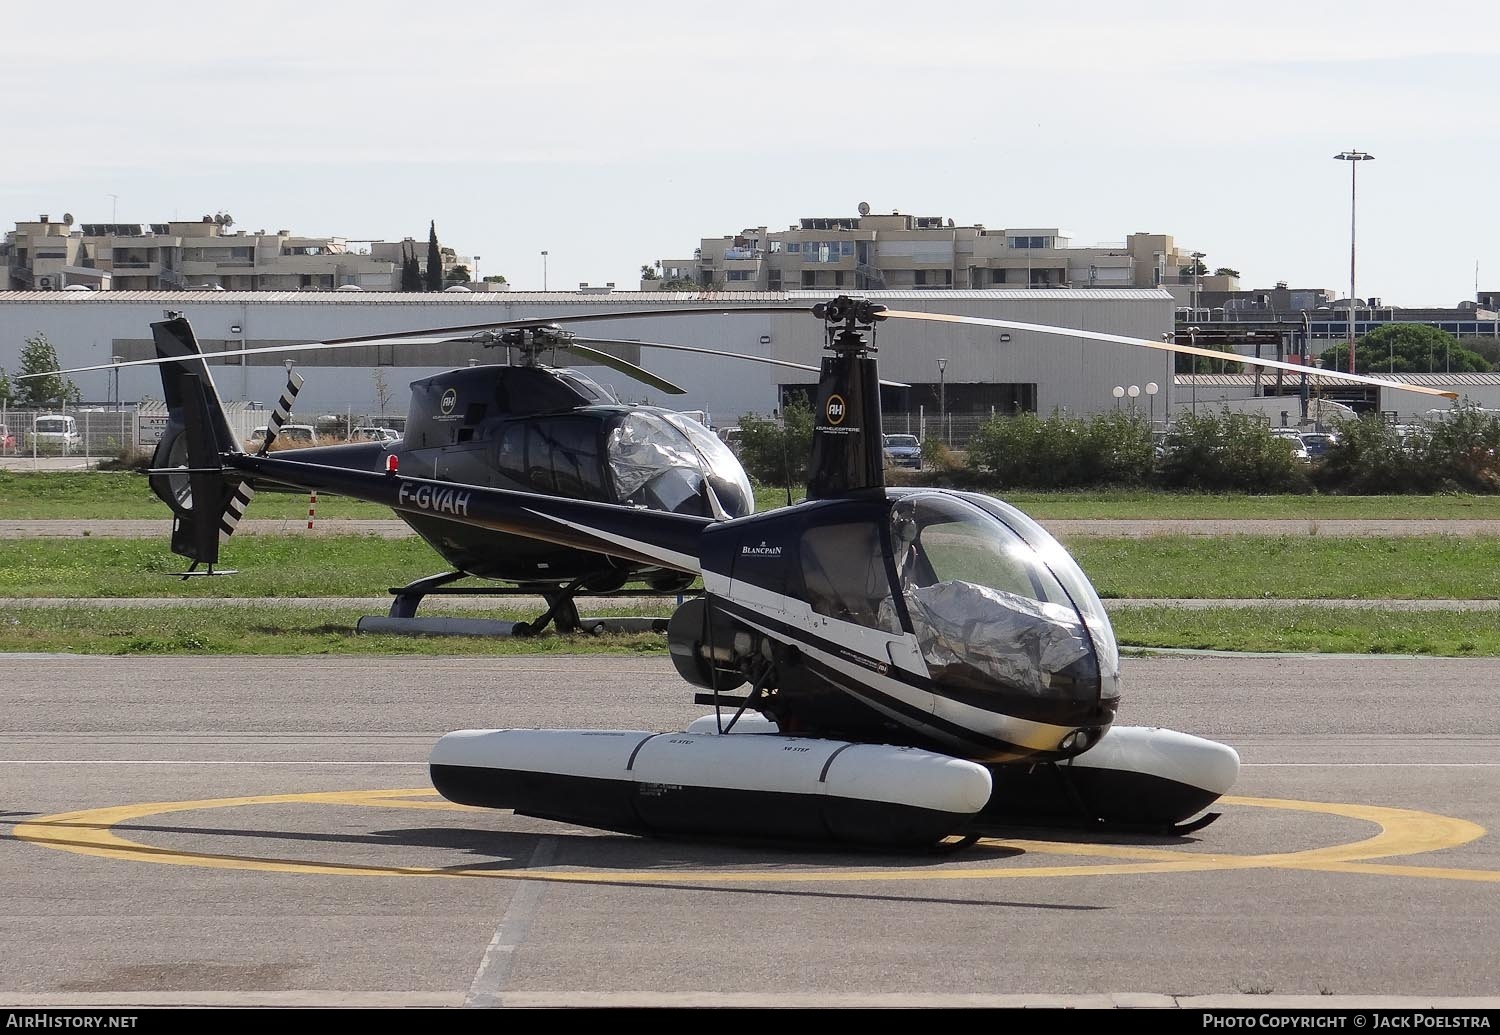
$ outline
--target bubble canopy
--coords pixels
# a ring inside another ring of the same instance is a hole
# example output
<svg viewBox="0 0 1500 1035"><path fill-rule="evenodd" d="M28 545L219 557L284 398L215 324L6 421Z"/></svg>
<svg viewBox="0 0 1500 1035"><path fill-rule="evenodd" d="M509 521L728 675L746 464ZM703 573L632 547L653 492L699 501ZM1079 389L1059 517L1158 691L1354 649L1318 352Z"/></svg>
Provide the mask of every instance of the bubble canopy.
<svg viewBox="0 0 1500 1035"><path fill-rule="evenodd" d="M979 494L918 491L897 496L891 503L891 542L900 596L934 682L978 704L991 703L1017 713L1056 721L1058 707L1080 720L1084 708L1108 723L1118 699L1118 649L1103 605L1076 562L1050 534L1012 507Z"/></svg>

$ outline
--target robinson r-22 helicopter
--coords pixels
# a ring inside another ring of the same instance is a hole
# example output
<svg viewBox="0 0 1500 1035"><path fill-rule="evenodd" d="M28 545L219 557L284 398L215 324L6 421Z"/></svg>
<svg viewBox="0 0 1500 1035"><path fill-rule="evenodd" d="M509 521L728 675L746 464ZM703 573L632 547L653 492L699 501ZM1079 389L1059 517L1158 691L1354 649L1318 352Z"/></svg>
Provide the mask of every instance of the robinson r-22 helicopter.
<svg viewBox="0 0 1500 1035"><path fill-rule="evenodd" d="M888 310L867 300L841 296L810 308L825 327L807 500L784 509L746 516L689 513L493 487L396 463L378 471L239 449L190 328L179 316L153 325L175 443L153 472L174 512L173 550L199 561L215 557L222 524L246 481L329 492L386 505L419 521L480 536L496 532L703 580L704 593L678 606L666 635L674 667L714 712L682 731L465 729L440 738L429 758L433 785L454 802L630 833L776 838L905 847L929 846L1010 821L1185 833L1213 821L1204 810L1234 785L1240 761L1233 748L1186 733L1114 724L1120 699L1119 654L1108 616L1087 578L1059 542L1018 510L988 495L939 489L885 487L874 335L883 319L933 320L1029 330L1300 371L1296 365L1089 331L988 319ZM1365 376L1324 372L1323 377L1411 389Z"/></svg>

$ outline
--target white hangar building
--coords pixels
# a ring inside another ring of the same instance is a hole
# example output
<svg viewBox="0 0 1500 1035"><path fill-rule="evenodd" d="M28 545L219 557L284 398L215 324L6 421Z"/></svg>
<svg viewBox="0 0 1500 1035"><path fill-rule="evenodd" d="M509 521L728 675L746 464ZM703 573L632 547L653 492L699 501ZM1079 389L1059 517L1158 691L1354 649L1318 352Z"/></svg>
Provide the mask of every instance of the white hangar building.
<svg viewBox="0 0 1500 1035"><path fill-rule="evenodd" d="M64 368L153 357L149 325L170 310L186 315L207 352L520 319L691 307L703 314L651 316L573 326L579 334L639 341L614 351L687 389L687 396L667 396L612 371L559 356L558 364L583 368L625 400L705 410L716 425L727 425L746 413L766 414L782 405L783 390L816 382L815 373L654 349L651 341L706 347L816 365L821 355L821 324L805 313L734 313L740 307L810 304L830 297L830 292L442 292L0 291L0 366L15 374L25 338L40 332L54 345ZM1097 412L1116 407L1115 386L1160 386L1154 406L1164 417L1172 389L1171 354L1036 332L901 320L881 323L875 340L883 378L910 383L911 389L887 389L885 411L936 414L941 397L953 417L1019 410ZM407 383L451 366L504 361L503 354L466 341L432 345L398 344L227 359L211 364L224 399L273 405L286 378L286 360L293 360L306 382L296 408L299 415L327 412L377 413L378 381L389 387L388 414L405 414ZM1159 341L1173 329L1174 300L1166 289L1017 289L867 292L886 307L1085 329ZM152 367L73 374L86 402L159 400L160 382Z"/></svg>

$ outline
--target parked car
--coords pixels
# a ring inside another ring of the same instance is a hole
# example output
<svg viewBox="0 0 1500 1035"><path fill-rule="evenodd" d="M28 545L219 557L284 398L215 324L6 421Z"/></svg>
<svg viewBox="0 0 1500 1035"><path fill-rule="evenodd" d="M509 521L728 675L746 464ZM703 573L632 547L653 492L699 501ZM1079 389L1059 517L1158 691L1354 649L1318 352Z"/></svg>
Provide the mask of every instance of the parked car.
<svg viewBox="0 0 1500 1035"><path fill-rule="evenodd" d="M284 448L292 448L315 445L317 441L317 435L313 426L301 424L287 424L282 426L277 436L276 444Z"/></svg>
<svg viewBox="0 0 1500 1035"><path fill-rule="evenodd" d="M1274 427L1270 429L1273 436L1287 440L1291 446L1294 458L1305 462L1310 461L1311 456L1301 433L1294 428L1284 427Z"/></svg>
<svg viewBox="0 0 1500 1035"><path fill-rule="evenodd" d="M883 435L883 449L886 460L891 466L904 467L920 470L922 465L920 441L917 436L908 434Z"/></svg>
<svg viewBox="0 0 1500 1035"><path fill-rule="evenodd" d="M1331 432L1309 432L1302 434L1302 439L1311 458L1318 458L1324 456L1330 448L1339 441L1338 436Z"/></svg>
<svg viewBox="0 0 1500 1035"><path fill-rule="evenodd" d="M353 428L350 437L350 441L363 441L392 442L400 440L400 436L394 429L376 426L363 426Z"/></svg>
<svg viewBox="0 0 1500 1035"><path fill-rule="evenodd" d="M282 426L277 435L274 445L278 448L296 448L315 445L317 441L316 431L311 425L299 424L287 424ZM245 448L252 452L260 449L265 442L268 432L268 426L262 425L253 430Z"/></svg>
<svg viewBox="0 0 1500 1035"><path fill-rule="evenodd" d="M43 414L35 418L30 440L36 452L68 455L82 449L83 443L74 417L66 415Z"/></svg>

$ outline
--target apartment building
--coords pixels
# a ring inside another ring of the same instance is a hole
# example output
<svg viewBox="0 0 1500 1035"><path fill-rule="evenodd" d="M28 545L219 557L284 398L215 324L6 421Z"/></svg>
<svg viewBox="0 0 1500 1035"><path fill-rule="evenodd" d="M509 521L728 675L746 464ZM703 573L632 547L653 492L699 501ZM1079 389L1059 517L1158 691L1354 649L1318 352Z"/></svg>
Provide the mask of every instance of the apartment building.
<svg viewBox="0 0 1500 1035"><path fill-rule="evenodd" d="M0 246L0 262L5 268L4 288L11 290L55 290L78 289L133 291L196 289L235 291L277 291L358 289L376 291L398 290L402 257L409 249L425 267L428 244L411 238L400 242L366 241L296 235L288 230L231 231L232 221L222 216L151 224L75 224L71 214L56 222L44 213L37 221L16 223ZM452 248L441 248L445 278L456 267L474 270L474 260L456 254Z"/></svg>
<svg viewBox="0 0 1500 1035"><path fill-rule="evenodd" d="M1019 227L994 230L979 224L958 227L951 218L893 213L876 215L861 203L857 217L807 217L785 230L770 231L764 225L721 237L703 239L691 258L660 260L655 267L658 278L642 280L642 290L691 285L710 290L929 290L1003 288L1166 288L1185 305L1195 304L1197 294L1208 290L1231 291L1239 287L1235 277L1209 275L1200 254L1183 250L1169 234L1135 233L1119 244L1076 246L1068 233L1058 228Z"/></svg>

